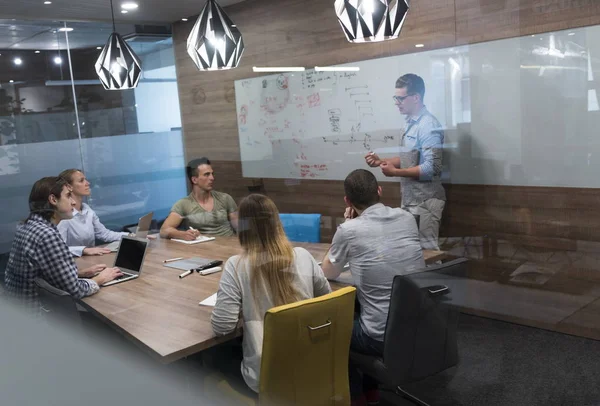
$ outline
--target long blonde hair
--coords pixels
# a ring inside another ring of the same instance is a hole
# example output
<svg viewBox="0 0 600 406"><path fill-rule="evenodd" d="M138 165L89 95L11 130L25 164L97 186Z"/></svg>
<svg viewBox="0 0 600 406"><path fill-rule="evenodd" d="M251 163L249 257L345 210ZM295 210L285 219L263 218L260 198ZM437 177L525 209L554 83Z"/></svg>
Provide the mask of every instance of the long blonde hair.
<svg viewBox="0 0 600 406"><path fill-rule="evenodd" d="M242 200L239 207L239 222L238 233L240 243L244 251L241 258L248 260L251 284L255 301L260 291L260 287L263 283L270 292L274 305L278 306L299 300L299 294L293 286L294 274L293 269L294 251L292 246L285 234L279 217L279 213L273 201L264 195L252 194Z"/></svg>

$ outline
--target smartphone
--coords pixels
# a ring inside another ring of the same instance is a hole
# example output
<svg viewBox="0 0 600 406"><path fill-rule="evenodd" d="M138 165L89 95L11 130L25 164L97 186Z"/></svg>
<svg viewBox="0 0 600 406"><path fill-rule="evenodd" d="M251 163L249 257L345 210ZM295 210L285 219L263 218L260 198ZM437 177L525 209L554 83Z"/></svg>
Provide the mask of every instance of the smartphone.
<svg viewBox="0 0 600 406"><path fill-rule="evenodd" d="M447 286L443 285L432 285L434 286L430 286L426 287L427 291L433 296L441 295L445 294L449 292L449 288Z"/></svg>

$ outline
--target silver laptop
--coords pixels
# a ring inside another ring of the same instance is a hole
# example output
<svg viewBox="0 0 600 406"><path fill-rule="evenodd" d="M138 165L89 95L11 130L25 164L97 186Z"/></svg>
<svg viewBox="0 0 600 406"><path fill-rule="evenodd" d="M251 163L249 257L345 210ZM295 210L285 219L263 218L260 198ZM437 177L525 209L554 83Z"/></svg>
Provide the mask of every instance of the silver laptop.
<svg viewBox="0 0 600 406"><path fill-rule="evenodd" d="M142 238L146 238L148 234L150 229L153 216L153 212L150 212L139 219L135 234L135 237ZM113 252L117 252L119 248L120 241L115 241L104 247L112 251Z"/></svg>
<svg viewBox="0 0 600 406"><path fill-rule="evenodd" d="M102 286L108 286L112 285L137 278L141 275L142 266L144 261L148 243L148 239L142 238L127 237L123 236L121 243L115 259L114 267L119 268L123 274L122 276L112 281L106 283Z"/></svg>

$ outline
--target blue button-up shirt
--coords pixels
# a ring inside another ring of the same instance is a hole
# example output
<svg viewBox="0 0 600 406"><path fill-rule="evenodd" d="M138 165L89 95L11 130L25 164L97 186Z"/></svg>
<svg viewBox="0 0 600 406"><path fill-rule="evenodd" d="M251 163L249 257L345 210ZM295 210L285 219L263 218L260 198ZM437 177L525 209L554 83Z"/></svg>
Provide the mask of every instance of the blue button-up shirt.
<svg viewBox="0 0 600 406"><path fill-rule="evenodd" d="M401 169L420 166L420 177L417 179L404 177L400 178L402 190L402 206L418 205L429 199L434 198L442 200L446 200L444 188L441 183L442 165L442 157L444 134L441 124L424 106L417 116L410 116L406 118L406 128L402 140L400 156Z"/></svg>
<svg viewBox="0 0 600 406"><path fill-rule="evenodd" d="M83 250L87 247L94 247L96 239L107 243L120 240L123 235L129 234L125 232L122 233L109 230L101 223L96 213L87 204L83 203L81 211L74 209L72 219L61 221L58 225L58 229L63 240L69 247L69 249L73 255L78 256L83 255Z"/></svg>

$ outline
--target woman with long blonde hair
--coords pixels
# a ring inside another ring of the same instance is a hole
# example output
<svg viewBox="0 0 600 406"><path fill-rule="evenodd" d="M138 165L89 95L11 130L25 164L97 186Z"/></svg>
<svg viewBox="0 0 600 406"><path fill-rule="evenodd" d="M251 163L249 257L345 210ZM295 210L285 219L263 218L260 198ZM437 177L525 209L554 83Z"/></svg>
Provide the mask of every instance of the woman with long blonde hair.
<svg viewBox="0 0 600 406"><path fill-rule="evenodd" d="M254 392L258 392L262 349L264 316L267 310L274 307L327 294L332 290L320 267L309 252L299 247L294 248L285 235L278 211L273 201L264 195L252 194L244 199L240 204L239 209L238 237L243 250L242 254L230 258L225 265L211 319L213 330L218 335L228 334L236 329L241 310L244 325L243 354L241 372L245 382Z"/></svg>

